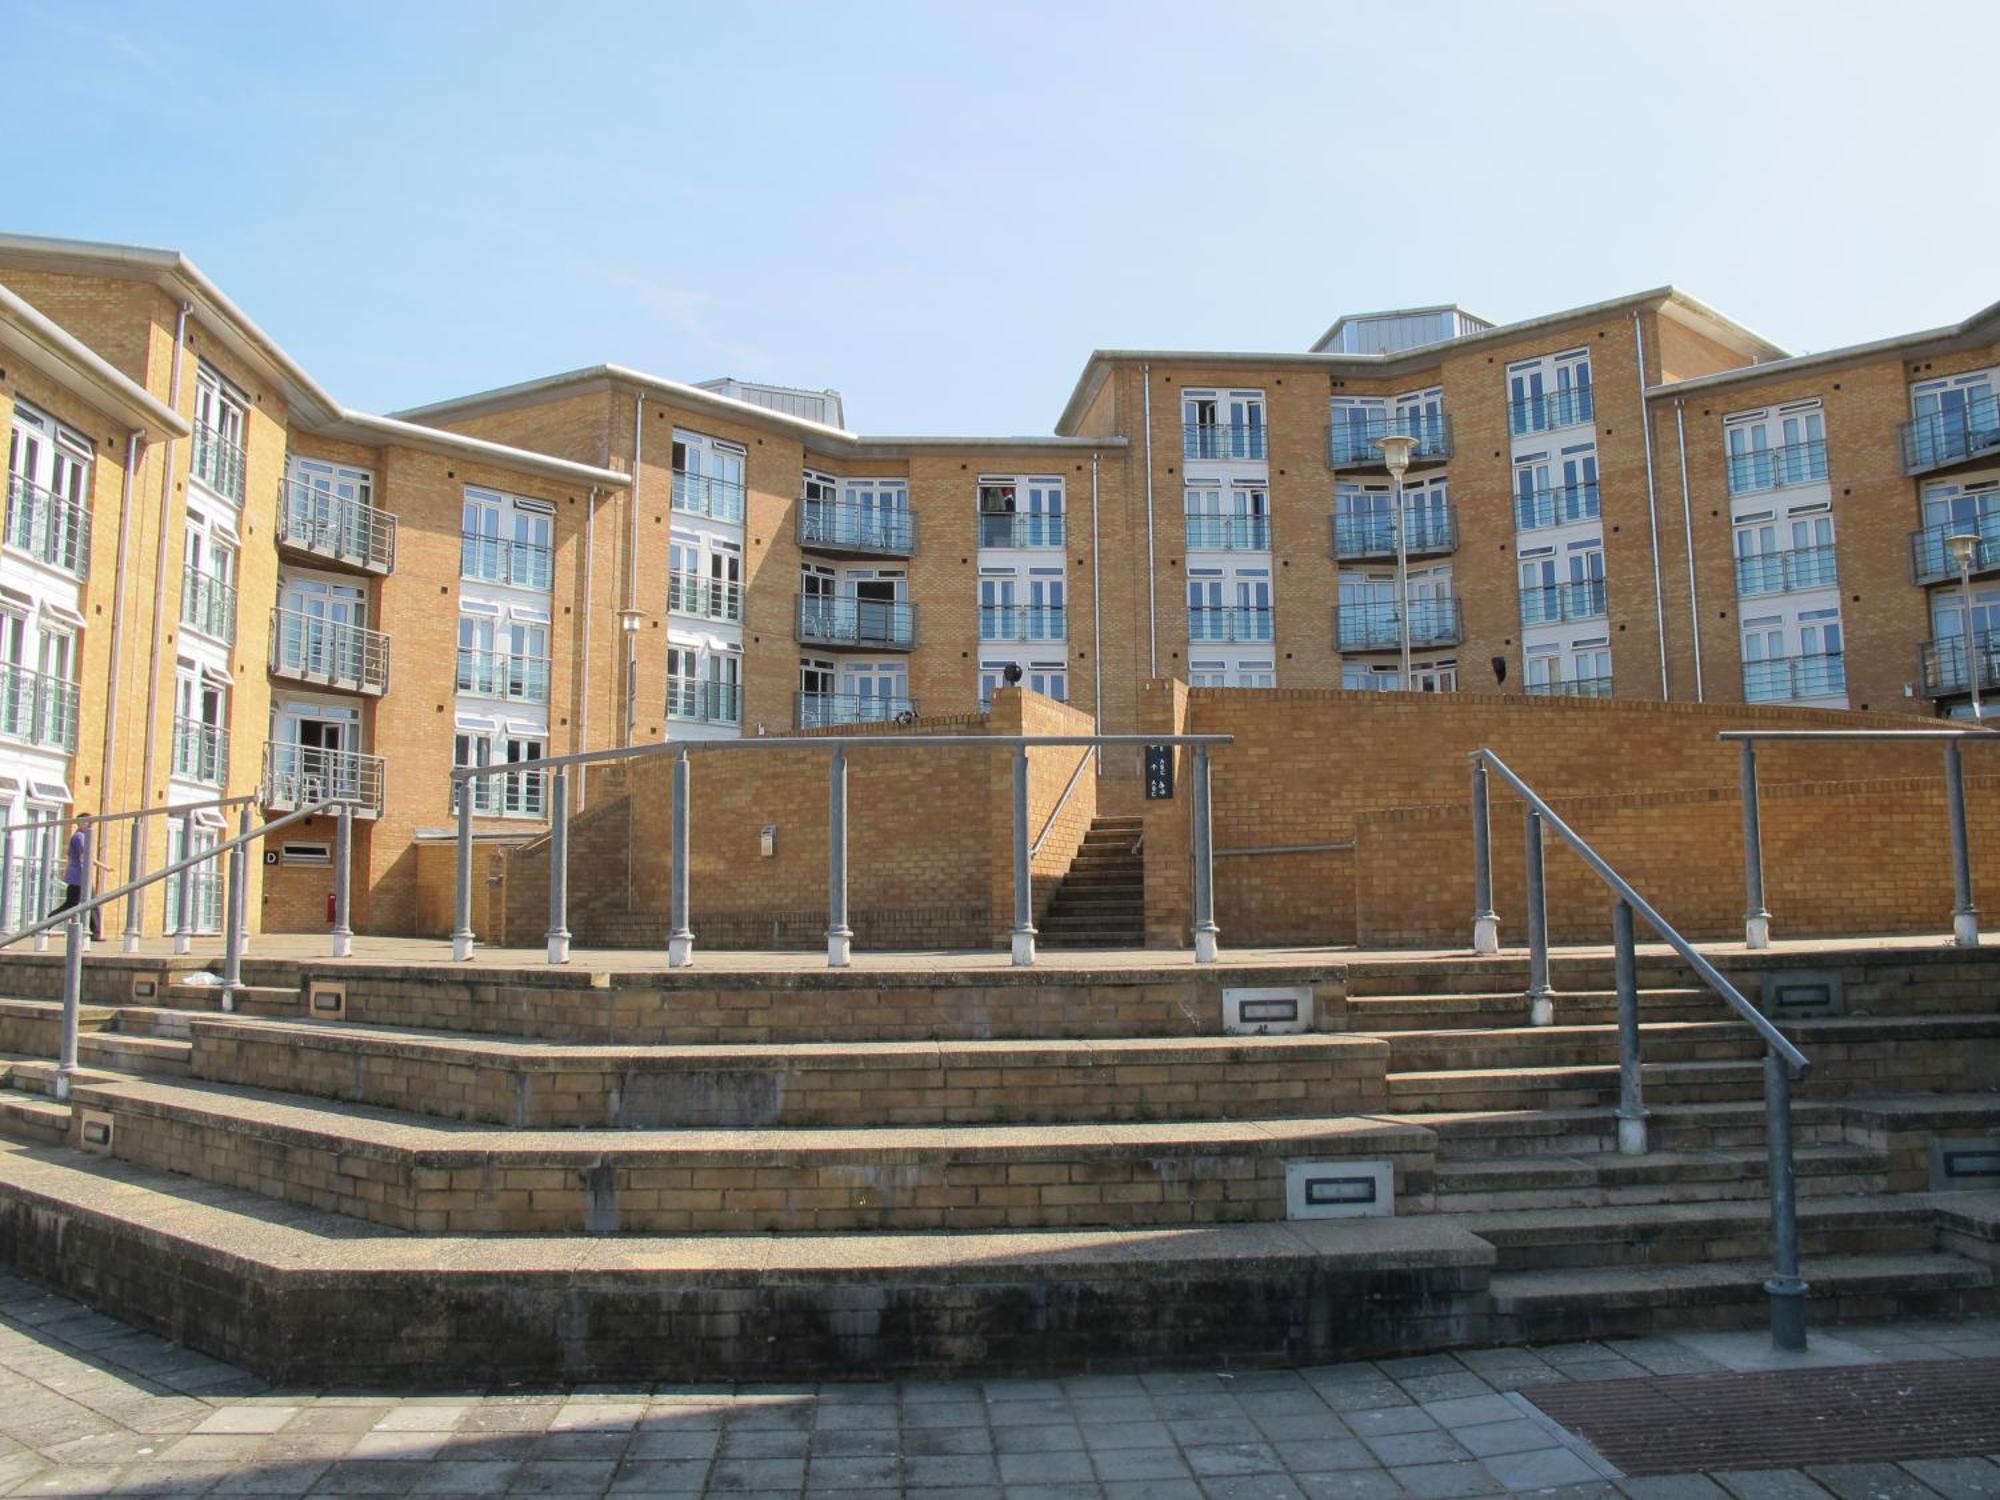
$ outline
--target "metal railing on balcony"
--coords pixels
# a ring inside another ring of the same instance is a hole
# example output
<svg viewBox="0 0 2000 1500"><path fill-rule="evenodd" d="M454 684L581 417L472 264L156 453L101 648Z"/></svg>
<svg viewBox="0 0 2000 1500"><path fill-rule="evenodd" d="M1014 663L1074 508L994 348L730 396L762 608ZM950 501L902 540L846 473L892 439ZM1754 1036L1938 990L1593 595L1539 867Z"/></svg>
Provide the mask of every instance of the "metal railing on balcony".
<svg viewBox="0 0 2000 1500"><path fill-rule="evenodd" d="M547 703L550 695L550 661L548 657L519 655L503 652L462 648L458 652L456 687L462 693L517 701Z"/></svg>
<svg viewBox="0 0 2000 1500"><path fill-rule="evenodd" d="M542 591L551 590L553 583L553 549L547 545L472 533L462 533L461 576L465 578Z"/></svg>
<svg viewBox="0 0 2000 1500"><path fill-rule="evenodd" d="M1061 513L1029 513L982 513L979 517L979 545L983 548L1010 549L1063 548L1066 538L1065 516Z"/></svg>
<svg viewBox="0 0 2000 1500"><path fill-rule="evenodd" d="M1962 634L1953 634L1921 643L1919 647L1920 682L1924 695L1934 697L1971 692L1967 644ZM1973 652L1977 660L1980 690L1984 693L2000 689L2000 631L1976 630L1974 634Z"/></svg>
<svg viewBox="0 0 2000 1500"><path fill-rule="evenodd" d="M1337 416L1329 429L1329 461L1334 468L1386 467L1378 439L1390 436L1406 436L1417 440L1409 459L1415 464L1448 459L1453 451L1451 422L1448 415L1380 413L1358 418L1351 415Z"/></svg>
<svg viewBox="0 0 2000 1500"><path fill-rule="evenodd" d="M1594 420L1594 393L1592 387L1563 389L1526 397L1510 402L1510 426L1514 436L1580 425Z"/></svg>
<svg viewBox="0 0 2000 1500"><path fill-rule="evenodd" d="M669 678L667 682L666 709L668 718L675 721L727 725L740 724L742 714L742 688L740 684L714 680Z"/></svg>
<svg viewBox="0 0 2000 1500"><path fill-rule="evenodd" d="M1798 486L1826 480L1828 476L1826 443L1823 438L1766 449L1728 454L1729 489L1732 496Z"/></svg>
<svg viewBox="0 0 2000 1500"><path fill-rule="evenodd" d="M1958 409L1927 414L1901 426L1900 433L1902 463L1905 474L1915 474L1973 458L2000 457L2000 397L1988 395L1974 398Z"/></svg>
<svg viewBox="0 0 2000 1500"><path fill-rule="evenodd" d="M1828 653L1747 661L1743 663L1745 701L1749 703L1782 702L1841 695L1846 691L1843 653Z"/></svg>
<svg viewBox="0 0 2000 1500"><path fill-rule="evenodd" d="M379 817L382 812L386 760L380 756L358 752L286 743L271 743L266 746L260 797L265 808L284 813L317 806L332 799L353 806L358 816Z"/></svg>
<svg viewBox="0 0 2000 1500"><path fill-rule="evenodd" d="M1066 639L1066 610L1065 606L1029 605L982 605L979 609L979 640L984 641L1057 641Z"/></svg>
<svg viewBox="0 0 2000 1500"><path fill-rule="evenodd" d="M695 572L671 571L668 582L668 605L670 614L727 623L739 623L742 617L742 586L740 582L713 578Z"/></svg>
<svg viewBox="0 0 2000 1500"><path fill-rule="evenodd" d="M1338 559L1393 558L1397 551L1396 521L1394 515L1382 513L1336 515L1334 519L1334 556ZM1403 518L1404 550L1409 556L1432 555L1454 551L1459 545L1455 506L1430 502L1421 507L1405 506Z"/></svg>
<svg viewBox="0 0 2000 1500"><path fill-rule="evenodd" d="M1958 566L1947 543L1948 537L1961 534L1975 535L1980 539L1969 569L1975 574L2000 568L2000 510L1980 515L1972 521L1945 523L1924 528L1909 535L1913 576L1918 585L1956 579L1959 575Z"/></svg>
<svg viewBox="0 0 2000 1500"><path fill-rule="evenodd" d="M676 468L672 471L671 504L674 511L730 523L742 524L746 511L746 492L744 483Z"/></svg>
<svg viewBox="0 0 2000 1500"><path fill-rule="evenodd" d="M244 501L246 463L244 449L212 427L198 423L193 431L193 476L212 491L239 507Z"/></svg>
<svg viewBox="0 0 2000 1500"><path fill-rule="evenodd" d="M1527 683L1525 689L1527 695L1600 698L1613 697L1613 678L1607 675Z"/></svg>
<svg viewBox="0 0 2000 1500"><path fill-rule="evenodd" d="M1749 555L1739 554L1736 558L1736 581L1738 597L1794 592L1833 585L1837 582L1834 545L1829 543L1807 547Z"/></svg>
<svg viewBox="0 0 2000 1500"><path fill-rule="evenodd" d="M1185 516L1185 545L1190 550L1245 551L1269 551L1271 547L1271 521L1269 516L1242 514L1223 515L1189 512Z"/></svg>
<svg viewBox="0 0 2000 1500"><path fill-rule="evenodd" d="M1521 591L1521 621L1525 625L1570 621L1605 616L1608 612L1608 592L1604 579L1593 579L1558 584L1524 587Z"/></svg>
<svg viewBox="0 0 2000 1500"><path fill-rule="evenodd" d="M797 539L803 548L908 557L916 552L916 517L906 509L823 500L800 500Z"/></svg>
<svg viewBox="0 0 2000 1500"><path fill-rule="evenodd" d="M6 545L79 579L87 578L90 563L92 520L90 511L83 505L9 473L4 538Z"/></svg>
<svg viewBox="0 0 2000 1500"><path fill-rule="evenodd" d="M237 592L234 586L211 574L189 567L183 573L181 619L184 624L218 641L231 644L235 640L237 620Z"/></svg>
<svg viewBox="0 0 2000 1500"><path fill-rule="evenodd" d="M1246 459L1261 460L1267 459L1267 431L1263 425L1244 423L1183 424L1183 455L1185 459L1208 460Z"/></svg>
<svg viewBox="0 0 2000 1500"><path fill-rule="evenodd" d="M1274 638L1274 612L1270 606L1209 606L1189 605L1189 638L1191 643L1218 642L1271 642Z"/></svg>
<svg viewBox="0 0 2000 1500"><path fill-rule="evenodd" d="M64 855L55 838L49 838L36 854L8 854L0 862L0 929L9 932L39 921L55 910L66 897L66 884L62 879Z"/></svg>
<svg viewBox="0 0 2000 1500"><path fill-rule="evenodd" d="M486 778L453 784L452 812L459 812L459 799L465 787L470 786L472 812L485 816L540 820L548 815L547 775L540 771L505 771L495 766L493 774Z"/></svg>
<svg viewBox="0 0 2000 1500"><path fill-rule="evenodd" d="M804 730L859 724L905 722L918 717L920 711L917 701L905 696L812 693L803 691L797 694L796 705L797 728Z"/></svg>
<svg viewBox="0 0 2000 1500"><path fill-rule="evenodd" d="M397 530L396 517L382 508L333 494L303 482L289 481L282 484L278 521L278 545L381 574L393 571Z"/></svg>
<svg viewBox="0 0 2000 1500"><path fill-rule="evenodd" d="M913 649L916 643L916 606L906 601L802 595L797 598L797 638L801 643L906 650Z"/></svg>
<svg viewBox="0 0 2000 1500"><path fill-rule="evenodd" d="M1514 503L1516 529L1523 532L1601 519L1601 500L1599 486L1593 483L1537 489L1527 493L1515 492Z"/></svg>
<svg viewBox="0 0 2000 1500"><path fill-rule="evenodd" d="M79 692L78 685L16 664L0 663L0 738L34 746L70 752L76 749Z"/></svg>
<svg viewBox="0 0 2000 1500"><path fill-rule="evenodd" d="M226 726L180 716L174 718L173 753L173 775L210 785L221 786L228 780L230 733Z"/></svg>
<svg viewBox="0 0 2000 1500"><path fill-rule="evenodd" d="M1336 644L1344 652L1398 649L1402 640L1401 613L1395 601L1339 604L1336 611ZM1425 649L1459 644L1463 638L1461 603L1456 597L1411 599L1407 602L1411 647Z"/></svg>
<svg viewBox="0 0 2000 1500"><path fill-rule="evenodd" d="M275 675L370 693L383 693L388 686L390 638L386 633L286 608L276 608L272 613L270 667Z"/></svg>

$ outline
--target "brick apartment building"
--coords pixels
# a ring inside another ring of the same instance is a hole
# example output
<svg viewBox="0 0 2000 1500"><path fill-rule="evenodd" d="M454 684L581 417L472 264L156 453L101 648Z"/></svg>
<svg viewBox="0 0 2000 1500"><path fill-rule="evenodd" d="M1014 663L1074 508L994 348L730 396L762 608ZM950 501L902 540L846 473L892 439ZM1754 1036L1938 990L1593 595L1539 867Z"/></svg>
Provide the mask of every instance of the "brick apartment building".
<svg viewBox="0 0 2000 1500"><path fill-rule="evenodd" d="M1963 715L1973 682L2000 692L2000 304L1953 326L1796 358L1671 287L1497 327L1454 306L1342 318L1306 353L1097 351L1049 437L868 437L846 430L837 394L717 381L701 387L601 365L377 418L343 408L183 256L168 252L0 235L0 402L12 433L0 583L0 807L9 816L242 799L273 815L340 791L361 801L356 922L381 932L414 931L417 845L452 820L446 768L644 741L974 713L1015 666L1023 683L1120 729L1134 723L1140 683L1567 694ZM273 929L321 925L329 832L314 822L253 873L252 906ZM527 835L546 817L542 782L528 775L484 782L474 808L486 833ZM149 824L148 862L221 837L235 810L207 807ZM9 924L41 900L47 850L25 835L10 841ZM1953 535L1973 536L1970 654ZM1381 438L1411 439L1399 509ZM197 929L220 915L214 879L196 885ZM179 920L151 901L146 930Z"/></svg>

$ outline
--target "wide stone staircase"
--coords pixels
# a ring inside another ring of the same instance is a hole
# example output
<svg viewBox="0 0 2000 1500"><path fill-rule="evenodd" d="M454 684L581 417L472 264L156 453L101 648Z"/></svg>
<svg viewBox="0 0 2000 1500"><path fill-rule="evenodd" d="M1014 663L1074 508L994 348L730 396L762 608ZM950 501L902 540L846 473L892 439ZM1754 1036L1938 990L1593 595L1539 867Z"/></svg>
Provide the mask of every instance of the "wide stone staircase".
<svg viewBox="0 0 2000 1500"><path fill-rule="evenodd" d="M1616 1153L1617 1050L1608 959L1558 957L1556 1025L1527 1027L1520 959L922 973L627 974L250 962L233 1010L185 964L93 958L72 1100L52 1100L59 963L0 958L0 1145L0 1262L140 1324L284 1379L421 1381L785 1376L1248 1365L1761 1321L1770 1259L1760 1067L1751 1032L1669 958L1642 962L1649 1152ZM1794 1106L1801 1229L1815 1320L1954 1313L1999 1305L2000 1008L1985 955L1913 948L1723 961L1815 1062Z"/></svg>
<svg viewBox="0 0 2000 1500"><path fill-rule="evenodd" d="M1144 862L1140 844L1143 818L1100 816L1094 819L1038 926L1041 943L1055 948L1142 948L1144 941Z"/></svg>

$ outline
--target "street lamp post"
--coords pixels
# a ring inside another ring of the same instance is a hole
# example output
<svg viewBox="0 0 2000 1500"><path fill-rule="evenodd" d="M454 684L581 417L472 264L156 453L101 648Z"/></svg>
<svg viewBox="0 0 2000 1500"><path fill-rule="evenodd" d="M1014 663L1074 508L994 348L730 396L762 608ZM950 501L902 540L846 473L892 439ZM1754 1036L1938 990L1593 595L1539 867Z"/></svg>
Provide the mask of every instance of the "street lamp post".
<svg viewBox="0 0 2000 1500"><path fill-rule="evenodd" d="M1982 721L1981 671L1973 623L1973 602L1970 585L1970 571L1981 544L1981 537L1975 533L1958 533L1946 537L1946 545L1958 567L1960 577L1962 626L1972 714L1975 721Z"/></svg>
<svg viewBox="0 0 2000 1500"><path fill-rule="evenodd" d="M1413 688L1408 590L1408 554L1403 495L1403 479L1417 439L1409 434L1391 432L1374 440L1374 444L1381 452L1392 479L1392 508L1396 547L1396 590L1401 668L1400 686L1407 692Z"/></svg>
<svg viewBox="0 0 2000 1500"><path fill-rule="evenodd" d="M636 725L637 651L638 636L645 618L644 613L636 608L628 608L617 611L625 647L625 706L624 745L629 746L635 742Z"/></svg>

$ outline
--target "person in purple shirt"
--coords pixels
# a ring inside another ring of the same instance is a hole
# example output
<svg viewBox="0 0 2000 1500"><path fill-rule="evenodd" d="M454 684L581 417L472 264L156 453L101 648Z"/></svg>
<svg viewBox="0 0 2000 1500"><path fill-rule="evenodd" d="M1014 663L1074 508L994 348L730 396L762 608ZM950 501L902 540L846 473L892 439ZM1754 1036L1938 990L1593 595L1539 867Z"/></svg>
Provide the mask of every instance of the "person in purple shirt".
<svg viewBox="0 0 2000 1500"><path fill-rule="evenodd" d="M74 830L67 844L63 878L66 885L66 899L49 915L54 916L80 904L83 898L84 872L87 865L108 874L109 866L92 858L92 814L81 812L76 815ZM88 915L90 937L95 941L101 937L99 909L93 908Z"/></svg>

